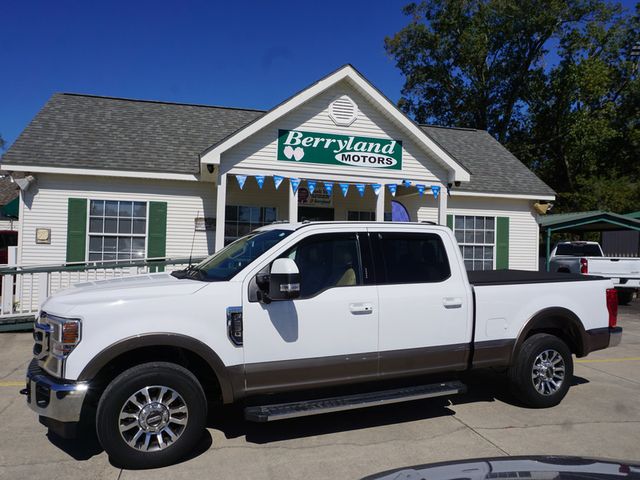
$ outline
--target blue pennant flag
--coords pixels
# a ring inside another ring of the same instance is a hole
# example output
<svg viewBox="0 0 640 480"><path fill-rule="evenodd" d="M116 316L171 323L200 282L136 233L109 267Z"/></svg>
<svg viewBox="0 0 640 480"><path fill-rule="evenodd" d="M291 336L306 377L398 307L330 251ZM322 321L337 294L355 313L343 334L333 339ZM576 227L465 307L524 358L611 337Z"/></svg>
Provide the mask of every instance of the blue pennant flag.
<svg viewBox="0 0 640 480"><path fill-rule="evenodd" d="M289 180L294 194L296 194L299 186L300 184L300 179L298 178L290 178Z"/></svg>
<svg viewBox="0 0 640 480"><path fill-rule="evenodd" d="M275 189L278 190L278 189L284 178L284 177L276 175L273 176L273 177Z"/></svg>
<svg viewBox="0 0 640 480"><path fill-rule="evenodd" d="M358 191L361 197L363 197L365 192L365 185L363 184L356 184L357 191Z"/></svg>
<svg viewBox="0 0 640 480"><path fill-rule="evenodd" d="M261 190L262 188L265 180L265 176L261 175L256 175L255 178L258 185Z"/></svg>
<svg viewBox="0 0 640 480"><path fill-rule="evenodd" d="M440 192L440 186L431 186L431 190L435 198L437 199Z"/></svg>
<svg viewBox="0 0 640 480"><path fill-rule="evenodd" d="M348 192L349 186L349 184L348 183L339 183L339 185L343 194L343 195L345 198Z"/></svg>
<svg viewBox="0 0 640 480"><path fill-rule="evenodd" d="M420 184L416 184L416 187L420 197L422 197L424 193L426 187L425 186L425 185Z"/></svg>
<svg viewBox="0 0 640 480"><path fill-rule="evenodd" d="M332 195L333 183L331 182L323 182L324 188L327 193L328 197Z"/></svg>
<svg viewBox="0 0 640 480"><path fill-rule="evenodd" d="M247 177L246 175L235 175L237 181L240 189L242 190L246 181Z"/></svg>
<svg viewBox="0 0 640 480"><path fill-rule="evenodd" d="M405 180L404 179L402 183L404 187L410 187L411 185L411 181Z"/></svg>
<svg viewBox="0 0 640 480"><path fill-rule="evenodd" d="M316 186L316 181L314 180L307 180L307 186L308 190L311 195L313 194Z"/></svg>
<svg viewBox="0 0 640 480"><path fill-rule="evenodd" d="M377 197L378 196L381 188L381 184L376 184L378 183L371 185L374 193Z"/></svg>
<svg viewBox="0 0 640 480"><path fill-rule="evenodd" d="M387 184L387 186L392 196L395 197L397 189L397 184Z"/></svg>

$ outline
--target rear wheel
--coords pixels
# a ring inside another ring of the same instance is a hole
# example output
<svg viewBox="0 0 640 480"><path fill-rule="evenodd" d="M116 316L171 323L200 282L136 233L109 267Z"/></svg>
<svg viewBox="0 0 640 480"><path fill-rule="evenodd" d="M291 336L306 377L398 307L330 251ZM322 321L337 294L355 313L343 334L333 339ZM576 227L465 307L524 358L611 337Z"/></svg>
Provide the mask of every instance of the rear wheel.
<svg viewBox="0 0 640 480"><path fill-rule="evenodd" d="M547 334L536 334L525 340L508 374L514 392L519 399L528 406L535 408L545 408L555 406L563 399L567 392L573 375L573 362L570 350L564 342L557 337Z"/></svg>
<svg viewBox="0 0 640 480"><path fill-rule="evenodd" d="M99 441L114 463L126 468L152 468L169 465L178 461L194 448L204 432L207 410L206 398L200 384L193 374L181 366L164 362L154 362L137 366L125 371L113 380L104 392L99 402L96 417L96 427Z"/></svg>

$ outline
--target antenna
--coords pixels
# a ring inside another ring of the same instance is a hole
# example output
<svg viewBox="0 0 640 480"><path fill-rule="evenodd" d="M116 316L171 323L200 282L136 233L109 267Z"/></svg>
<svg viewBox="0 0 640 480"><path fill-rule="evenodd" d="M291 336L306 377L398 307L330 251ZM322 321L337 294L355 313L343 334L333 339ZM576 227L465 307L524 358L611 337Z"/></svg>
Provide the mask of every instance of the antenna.
<svg viewBox="0 0 640 480"><path fill-rule="evenodd" d="M193 234L192 241L189 258L189 263L187 269L189 271L192 267L192 259L194 244L195 241L197 220L200 218L199 215L200 211L198 211L197 215L196 220L194 223L194 230ZM206 223L206 220L203 216L203 221Z"/></svg>

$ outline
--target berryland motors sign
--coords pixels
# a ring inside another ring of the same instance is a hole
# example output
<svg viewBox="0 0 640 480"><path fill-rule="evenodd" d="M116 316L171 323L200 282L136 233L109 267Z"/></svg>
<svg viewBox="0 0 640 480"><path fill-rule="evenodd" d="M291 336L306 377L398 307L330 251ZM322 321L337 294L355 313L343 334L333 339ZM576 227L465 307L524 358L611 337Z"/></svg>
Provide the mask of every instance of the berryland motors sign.
<svg viewBox="0 0 640 480"><path fill-rule="evenodd" d="M279 130L277 159L281 161L287 161L349 166L382 168L400 170L402 166L402 141L396 140L308 132L293 130Z"/></svg>

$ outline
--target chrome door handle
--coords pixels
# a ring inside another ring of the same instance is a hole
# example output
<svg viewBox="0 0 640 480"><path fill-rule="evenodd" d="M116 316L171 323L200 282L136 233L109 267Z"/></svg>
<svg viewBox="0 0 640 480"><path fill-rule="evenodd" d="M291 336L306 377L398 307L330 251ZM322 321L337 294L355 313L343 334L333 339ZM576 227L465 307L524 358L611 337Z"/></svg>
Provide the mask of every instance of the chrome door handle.
<svg viewBox="0 0 640 480"><path fill-rule="evenodd" d="M373 312L373 304L369 303L352 303L349 305L350 311L353 314L369 314Z"/></svg>
<svg viewBox="0 0 640 480"><path fill-rule="evenodd" d="M444 307L449 309L454 308L458 308L462 307L462 299L458 297L444 297L443 300L443 305Z"/></svg>

